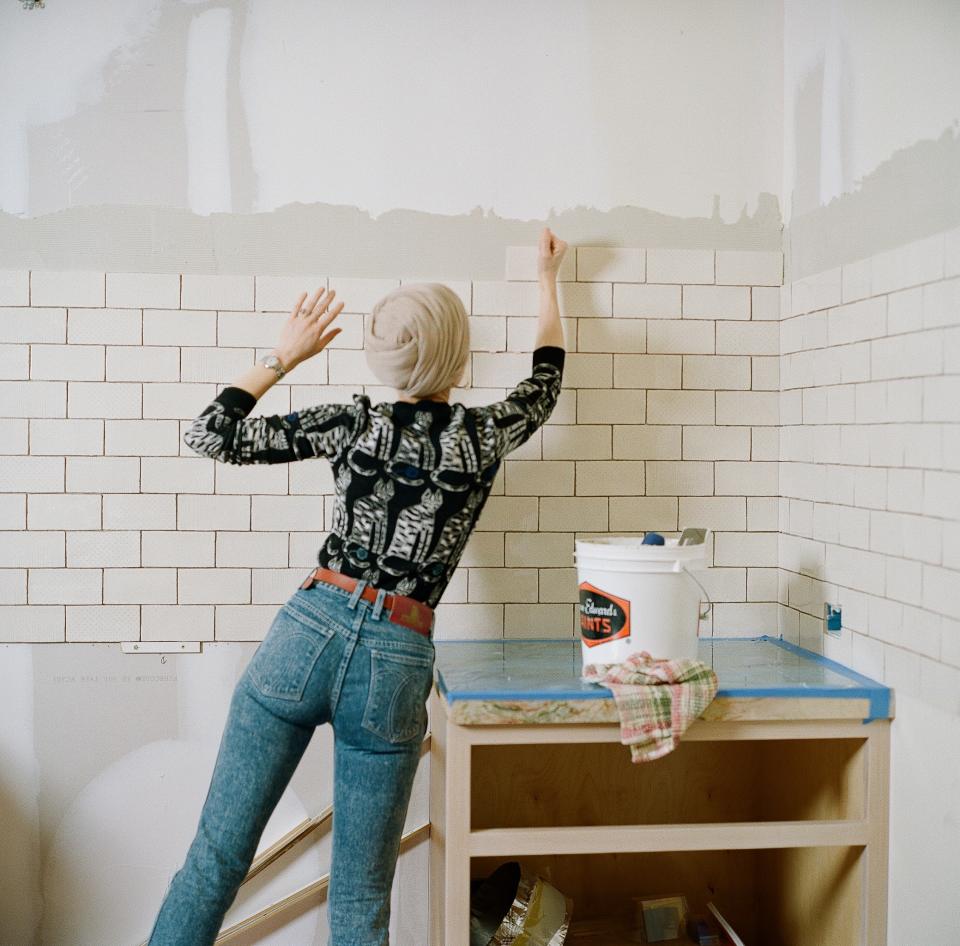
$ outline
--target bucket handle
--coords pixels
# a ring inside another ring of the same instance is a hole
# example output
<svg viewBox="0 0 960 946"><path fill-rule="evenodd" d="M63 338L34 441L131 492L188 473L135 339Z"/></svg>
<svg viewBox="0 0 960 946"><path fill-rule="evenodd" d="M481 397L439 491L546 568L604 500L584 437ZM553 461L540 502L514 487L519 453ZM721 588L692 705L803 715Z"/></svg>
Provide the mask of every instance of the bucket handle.
<svg viewBox="0 0 960 946"><path fill-rule="evenodd" d="M713 605L712 599L706 589L690 570L683 568L683 570L687 576L691 578L699 588L705 597L708 603L706 609L698 615L701 620L706 618L711 612Z"/></svg>

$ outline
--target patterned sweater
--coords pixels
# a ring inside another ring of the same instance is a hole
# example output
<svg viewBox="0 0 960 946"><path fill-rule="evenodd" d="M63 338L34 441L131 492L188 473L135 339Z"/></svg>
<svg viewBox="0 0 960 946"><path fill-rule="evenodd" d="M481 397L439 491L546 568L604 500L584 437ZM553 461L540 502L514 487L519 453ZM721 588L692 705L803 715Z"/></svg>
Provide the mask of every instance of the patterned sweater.
<svg viewBox="0 0 960 946"><path fill-rule="evenodd" d="M191 423L182 440L196 453L228 464L281 463L324 456L332 464L336 493L332 527L318 552L318 564L367 581L371 584L436 606L452 575L489 494L502 458L525 442L549 417L560 393L565 349L544 345L533 352L532 373L500 401L479 407L430 401L372 403L366 394L353 394L351 403L319 404L285 415L247 417L258 400L244 389L229 386Z"/></svg>

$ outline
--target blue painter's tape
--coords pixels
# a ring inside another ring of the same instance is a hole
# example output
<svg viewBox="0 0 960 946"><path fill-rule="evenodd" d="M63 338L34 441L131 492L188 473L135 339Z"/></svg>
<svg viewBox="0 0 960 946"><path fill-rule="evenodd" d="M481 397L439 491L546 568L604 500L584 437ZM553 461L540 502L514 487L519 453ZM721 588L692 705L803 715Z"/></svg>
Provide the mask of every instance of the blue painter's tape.
<svg viewBox="0 0 960 946"><path fill-rule="evenodd" d="M459 700L526 701L613 699L612 691L604 685L580 681L580 641L575 639L516 638L495 640L485 638L437 642L437 689L448 703ZM752 638L701 638L701 644L710 651L715 643L721 685L717 695L727 697L763 697L867 699L870 714L863 722L890 717L890 688L828 658L778 638L761 636ZM781 685L767 683L749 686L751 666L756 668L755 676L768 678L777 668L777 661L763 663L763 645L775 647L801 659L794 669L809 665L841 679L833 684L814 679L807 684L786 678ZM761 644L756 664L748 652L742 665L737 666L738 652L729 652L731 664L725 668L723 662L725 644L734 647L752 643ZM457 664L461 644L481 648L471 654L468 663ZM746 678L742 685L723 686L724 672L738 674ZM445 669L452 675L454 690L448 686ZM530 646L524 656L523 644Z"/></svg>

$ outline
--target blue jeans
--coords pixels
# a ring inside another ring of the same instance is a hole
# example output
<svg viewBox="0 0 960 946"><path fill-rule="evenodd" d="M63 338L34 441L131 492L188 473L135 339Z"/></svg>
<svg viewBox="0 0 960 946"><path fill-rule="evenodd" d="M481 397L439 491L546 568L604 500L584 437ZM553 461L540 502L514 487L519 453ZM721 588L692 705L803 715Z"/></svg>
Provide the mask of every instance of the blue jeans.
<svg viewBox="0 0 960 946"><path fill-rule="evenodd" d="M426 701L432 688L435 651L432 639L388 620L381 588L374 603L359 598L366 581L360 581L352 593L322 581L296 592L283 604L236 685L198 827L181 869L172 877L148 940L148 946L199 946L213 943L255 855L265 824L282 796L317 726L330 721L334 734L334 802L331 874L328 890L329 946L387 946L391 891L402 832L427 723Z"/></svg>

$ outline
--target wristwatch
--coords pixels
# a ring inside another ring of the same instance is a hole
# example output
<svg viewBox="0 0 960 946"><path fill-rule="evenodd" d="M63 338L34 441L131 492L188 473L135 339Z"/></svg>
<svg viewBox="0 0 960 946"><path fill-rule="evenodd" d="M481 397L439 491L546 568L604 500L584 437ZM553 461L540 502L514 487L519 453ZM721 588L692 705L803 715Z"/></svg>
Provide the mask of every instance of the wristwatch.
<svg viewBox="0 0 960 946"><path fill-rule="evenodd" d="M264 356L259 359L258 364L274 370L279 381L282 377L287 373L280 360L276 354L271 353Z"/></svg>

